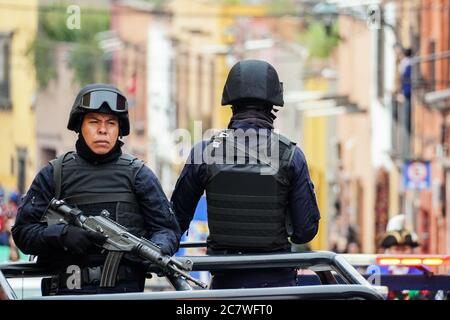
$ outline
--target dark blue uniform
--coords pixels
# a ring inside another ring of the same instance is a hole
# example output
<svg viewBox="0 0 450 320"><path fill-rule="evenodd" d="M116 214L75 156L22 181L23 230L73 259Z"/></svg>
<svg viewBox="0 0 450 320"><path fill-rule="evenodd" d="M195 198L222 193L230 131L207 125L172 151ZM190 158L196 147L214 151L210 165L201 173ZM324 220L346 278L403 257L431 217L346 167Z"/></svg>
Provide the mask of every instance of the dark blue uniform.
<svg viewBox="0 0 450 320"><path fill-rule="evenodd" d="M52 165L48 164L38 173L18 210L16 222L12 230L15 242L22 251L27 254L38 255L38 262L55 264L68 254L62 250L61 234L65 225L59 224L48 226L41 222L50 201L55 195L55 188ZM146 237L161 247L162 252L172 255L177 251L179 242L179 228L169 203L154 173L148 167L143 166L136 175L134 189L133 191L138 201L147 232ZM86 288L82 293L110 292L112 289L101 289L97 288ZM118 284L124 287L124 291L139 291L140 288L130 289L134 284L125 282Z"/></svg>
<svg viewBox="0 0 450 320"><path fill-rule="evenodd" d="M317 234L320 215L314 192L314 187L309 175L306 159L301 150L296 146L289 170L289 188L287 208L292 220L292 229L291 241L300 244L309 242ZM182 232L187 230L194 214L197 203L207 187L208 181L207 164L203 163L199 164L194 163L195 148L204 149L208 142L204 141L193 148L189 160L183 169L171 198L172 205ZM265 270L260 272L244 272L240 270L231 277L227 277L219 287L224 288L271 286L292 285L295 274L291 273L283 273L278 270L274 271ZM242 122L235 122L231 129L258 129L250 124ZM279 249L278 252L287 251L290 249ZM244 249L239 251L245 253Z"/></svg>

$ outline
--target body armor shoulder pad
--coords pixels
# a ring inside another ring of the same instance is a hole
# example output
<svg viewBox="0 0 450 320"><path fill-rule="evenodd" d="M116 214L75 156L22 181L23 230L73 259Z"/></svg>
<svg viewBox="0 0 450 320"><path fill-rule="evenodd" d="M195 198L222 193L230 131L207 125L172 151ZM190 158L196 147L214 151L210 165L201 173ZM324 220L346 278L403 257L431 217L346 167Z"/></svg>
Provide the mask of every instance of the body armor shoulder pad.
<svg viewBox="0 0 450 320"><path fill-rule="evenodd" d="M289 166L293 158L296 145L297 144L284 136L275 132L272 132L272 134L276 135L281 143L285 146L285 150L286 150L282 155L281 159L287 162ZM221 143L222 141L228 137L233 135L234 130L232 129L225 129L212 136L210 140L209 139L209 143Z"/></svg>
<svg viewBox="0 0 450 320"><path fill-rule="evenodd" d="M55 186L55 198L58 199L60 198L61 190L61 184L62 166L69 161L75 160L75 156L76 152L74 151L69 151L60 156L55 159L51 160L50 163L52 165L53 169L53 175Z"/></svg>
<svg viewBox="0 0 450 320"><path fill-rule="evenodd" d="M117 162L119 165L132 166L137 170L134 171L133 180L133 185L134 185L136 181L136 177L141 168L145 165L144 161L132 155L124 153L119 158Z"/></svg>
<svg viewBox="0 0 450 320"><path fill-rule="evenodd" d="M117 163L123 165L133 165L139 167L143 165L144 163L143 161L132 155L124 153L119 158Z"/></svg>
<svg viewBox="0 0 450 320"><path fill-rule="evenodd" d="M296 143L292 141L286 137L280 134L276 133L273 134L277 134L280 142L286 147L286 150L282 155L281 159L285 161L289 167L291 163L293 158L296 146Z"/></svg>
<svg viewBox="0 0 450 320"><path fill-rule="evenodd" d="M52 160L49 161L49 162L53 167L54 169L58 164L58 162L62 164L66 163L75 159L75 156L76 152L74 151L69 151Z"/></svg>
<svg viewBox="0 0 450 320"><path fill-rule="evenodd" d="M276 133L274 134L277 134L280 140L280 142L281 142L287 146L295 145L297 144L286 137L280 134Z"/></svg>

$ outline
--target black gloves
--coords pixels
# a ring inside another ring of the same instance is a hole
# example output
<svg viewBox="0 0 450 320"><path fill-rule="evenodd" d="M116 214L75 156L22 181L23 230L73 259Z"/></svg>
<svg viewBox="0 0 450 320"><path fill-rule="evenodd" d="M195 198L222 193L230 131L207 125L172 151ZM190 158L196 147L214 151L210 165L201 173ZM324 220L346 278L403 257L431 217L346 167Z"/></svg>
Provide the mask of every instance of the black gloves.
<svg viewBox="0 0 450 320"><path fill-rule="evenodd" d="M172 256L171 251L171 249L167 246L159 246L160 248L161 254L166 255Z"/></svg>
<svg viewBox="0 0 450 320"><path fill-rule="evenodd" d="M91 248L96 244L101 245L106 241L106 237L100 233L87 231L78 227L70 225L67 225L64 229L62 233L62 243L65 249L75 254L83 255L88 253Z"/></svg>

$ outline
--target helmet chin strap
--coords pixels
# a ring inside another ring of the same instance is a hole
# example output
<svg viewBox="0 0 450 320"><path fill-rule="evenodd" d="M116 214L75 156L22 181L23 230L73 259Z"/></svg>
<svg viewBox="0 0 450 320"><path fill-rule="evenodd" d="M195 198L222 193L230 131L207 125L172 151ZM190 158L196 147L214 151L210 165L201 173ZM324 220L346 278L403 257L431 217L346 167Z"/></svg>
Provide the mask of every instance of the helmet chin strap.
<svg viewBox="0 0 450 320"><path fill-rule="evenodd" d="M276 106L272 107L272 109L270 113L270 115L274 121L277 117L276 114L276 113L280 110L275 108L275 107Z"/></svg>

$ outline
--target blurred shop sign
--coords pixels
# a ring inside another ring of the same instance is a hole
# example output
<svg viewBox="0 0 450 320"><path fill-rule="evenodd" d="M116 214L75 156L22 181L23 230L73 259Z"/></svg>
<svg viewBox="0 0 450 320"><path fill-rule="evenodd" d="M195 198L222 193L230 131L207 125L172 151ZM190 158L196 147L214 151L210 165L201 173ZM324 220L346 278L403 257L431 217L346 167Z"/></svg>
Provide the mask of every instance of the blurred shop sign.
<svg viewBox="0 0 450 320"><path fill-rule="evenodd" d="M403 181L405 189L416 190L429 189L431 184L431 174L430 161L425 161L416 160L412 161L408 161L404 163L403 170Z"/></svg>

